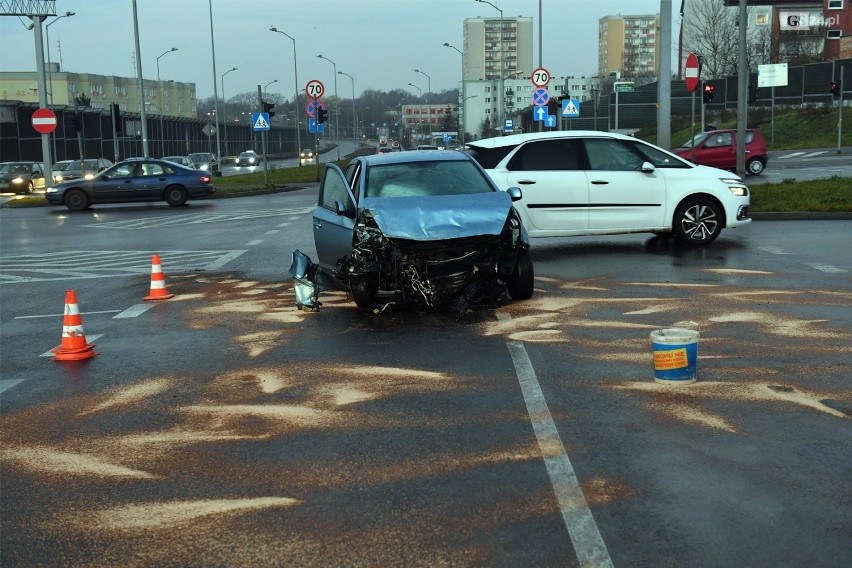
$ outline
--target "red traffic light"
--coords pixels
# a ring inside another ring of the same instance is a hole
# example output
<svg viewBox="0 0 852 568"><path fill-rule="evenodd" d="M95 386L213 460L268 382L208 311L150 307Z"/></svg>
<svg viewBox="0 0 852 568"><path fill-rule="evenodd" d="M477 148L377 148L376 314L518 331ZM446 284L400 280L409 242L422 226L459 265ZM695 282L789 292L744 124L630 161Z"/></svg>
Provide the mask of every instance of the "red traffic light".
<svg viewBox="0 0 852 568"><path fill-rule="evenodd" d="M714 94L714 90L715 88L713 84L705 83L703 87L703 102L706 103L710 102L713 98Z"/></svg>
<svg viewBox="0 0 852 568"><path fill-rule="evenodd" d="M841 93L840 92L840 82L838 81L832 81L830 84L830 92L835 98L839 98Z"/></svg>

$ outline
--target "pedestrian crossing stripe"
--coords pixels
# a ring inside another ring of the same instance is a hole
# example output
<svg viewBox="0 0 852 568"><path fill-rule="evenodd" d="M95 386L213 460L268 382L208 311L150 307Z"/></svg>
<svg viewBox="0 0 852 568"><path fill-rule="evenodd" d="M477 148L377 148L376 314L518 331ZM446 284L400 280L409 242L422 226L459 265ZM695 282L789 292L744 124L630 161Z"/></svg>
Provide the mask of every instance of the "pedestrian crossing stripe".
<svg viewBox="0 0 852 568"><path fill-rule="evenodd" d="M271 127L268 123L264 118L263 114L259 114L259 115L253 127L255 129L268 129Z"/></svg>

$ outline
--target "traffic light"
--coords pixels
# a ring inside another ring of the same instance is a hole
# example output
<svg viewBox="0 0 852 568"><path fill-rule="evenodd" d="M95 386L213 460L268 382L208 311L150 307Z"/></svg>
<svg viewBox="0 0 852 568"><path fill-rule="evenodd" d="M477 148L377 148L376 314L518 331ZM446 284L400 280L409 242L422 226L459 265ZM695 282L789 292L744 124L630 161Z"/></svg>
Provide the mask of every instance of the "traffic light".
<svg viewBox="0 0 852 568"><path fill-rule="evenodd" d="M116 133L122 133L122 124L119 104L115 103L111 103L111 109L114 128Z"/></svg>
<svg viewBox="0 0 852 568"><path fill-rule="evenodd" d="M757 99L757 87L753 84L748 84L748 98L747 100L748 104L752 104L756 103Z"/></svg>
<svg viewBox="0 0 852 568"><path fill-rule="evenodd" d="M327 121L327 110L322 107L317 106L316 111L316 124L321 124Z"/></svg>
<svg viewBox="0 0 852 568"><path fill-rule="evenodd" d="M80 131L80 123L78 115L74 113L69 116L68 124L69 128L76 132Z"/></svg>
<svg viewBox="0 0 852 568"><path fill-rule="evenodd" d="M714 85L705 83L703 87L703 99L704 105L712 101L714 94Z"/></svg>
<svg viewBox="0 0 852 568"><path fill-rule="evenodd" d="M841 95L841 85L840 81L832 81L830 84L830 92L835 98L839 98Z"/></svg>
<svg viewBox="0 0 852 568"><path fill-rule="evenodd" d="M267 113L270 119L275 115L275 113L272 109L276 106L274 104L263 101L262 104L262 112Z"/></svg>

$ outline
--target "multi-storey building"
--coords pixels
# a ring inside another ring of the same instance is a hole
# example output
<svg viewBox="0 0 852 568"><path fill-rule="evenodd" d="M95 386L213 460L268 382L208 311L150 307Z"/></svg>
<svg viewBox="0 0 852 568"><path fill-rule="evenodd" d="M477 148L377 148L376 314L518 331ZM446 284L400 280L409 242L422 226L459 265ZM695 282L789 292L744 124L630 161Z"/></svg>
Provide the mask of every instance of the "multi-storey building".
<svg viewBox="0 0 852 568"><path fill-rule="evenodd" d="M510 17L496 18L469 18L464 20L463 34L464 40L463 80L487 80L507 78L513 75L529 75L533 70L533 23L531 17Z"/></svg>
<svg viewBox="0 0 852 568"><path fill-rule="evenodd" d="M57 106L73 106L77 97L84 94L91 101L90 106L96 109L107 109L111 103L117 103L123 112L141 112L140 98L136 78L131 78L59 71L57 63L48 64L48 103ZM145 94L146 112L159 115L192 118L196 118L196 84L170 81L143 80L143 86ZM0 72L0 100L18 100L24 102L39 102L37 72Z"/></svg>
<svg viewBox="0 0 852 568"><path fill-rule="evenodd" d="M616 72L623 78L634 78L642 76L653 77L657 75L659 58L659 49L658 32L660 24L659 14L653 15L613 15L599 18L599 39L598 72L603 76Z"/></svg>

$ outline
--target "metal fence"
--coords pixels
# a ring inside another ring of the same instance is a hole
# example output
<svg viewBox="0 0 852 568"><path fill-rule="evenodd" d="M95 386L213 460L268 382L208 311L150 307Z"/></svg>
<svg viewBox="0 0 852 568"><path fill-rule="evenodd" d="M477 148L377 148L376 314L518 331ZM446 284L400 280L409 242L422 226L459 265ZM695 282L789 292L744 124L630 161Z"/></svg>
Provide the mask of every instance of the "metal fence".
<svg viewBox="0 0 852 568"><path fill-rule="evenodd" d="M72 107L59 107L53 109L57 117L57 128L51 135L51 152L54 160L102 157L117 161L125 158L143 155L140 114L122 112L120 120L121 130L114 139L112 118L109 109L104 110L87 108L79 113ZM207 135L203 130L209 124L207 120L147 115L148 155L158 157L203 152L217 153L216 134ZM0 161L30 160L42 161L41 135L33 129L31 119L38 104L16 101L0 101ZM229 124L219 132L223 156L234 156L245 150L253 149L260 153L261 147L260 132L254 132L248 124ZM268 154L294 155L299 151L295 128L274 126L267 134ZM75 113L78 117L79 129L72 128L72 118ZM307 131L300 134L303 146L309 140ZM115 150L117 140L118 156Z"/></svg>

